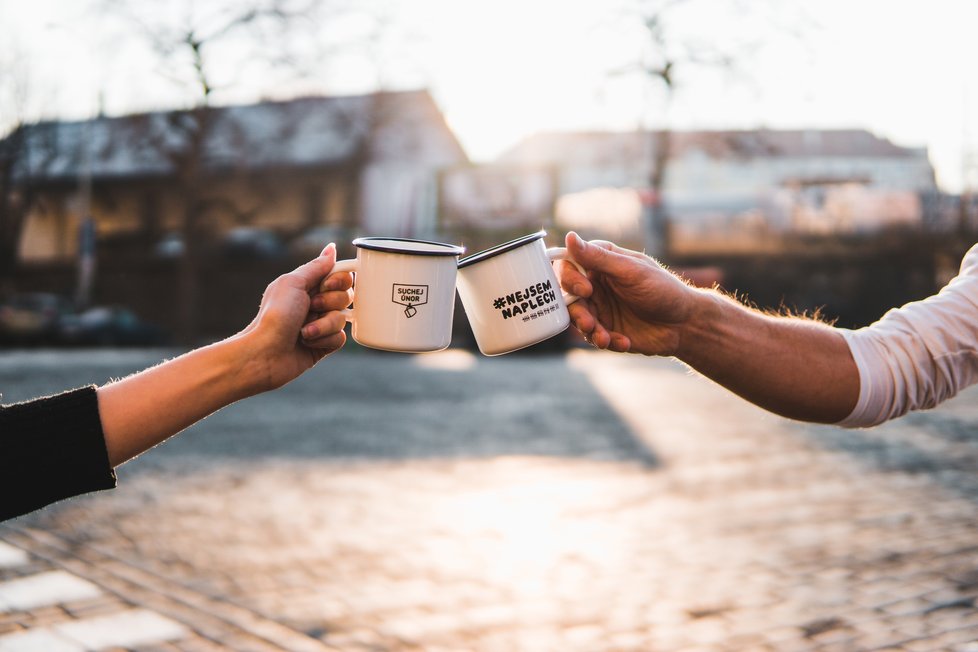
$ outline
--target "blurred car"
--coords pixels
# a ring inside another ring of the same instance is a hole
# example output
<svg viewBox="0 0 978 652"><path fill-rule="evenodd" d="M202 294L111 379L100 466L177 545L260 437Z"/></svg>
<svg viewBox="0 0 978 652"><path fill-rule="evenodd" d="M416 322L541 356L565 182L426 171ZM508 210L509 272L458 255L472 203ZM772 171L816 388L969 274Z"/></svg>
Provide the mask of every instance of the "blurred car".
<svg viewBox="0 0 978 652"><path fill-rule="evenodd" d="M306 260L316 257L328 243L333 242L342 250L339 254L344 255L351 253L346 250L348 242L351 238L350 229L337 225L320 225L308 229L292 239L289 245L290 252L299 259Z"/></svg>
<svg viewBox="0 0 978 652"><path fill-rule="evenodd" d="M176 259L182 257L185 253L186 247L182 237L179 233L171 232L166 234L157 242L153 246L153 255L158 258L167 259Z"/></svg>
<svg viewBox="0 0 978 652"><path fill-rule="evenodd" d="M81 346L149 346L163 344L166 340L165 331L160 327L142 320L129 309L118 306L97 306L74 315L67 315L61 320L60 331L60 340L62 344Z"/></svg>
<svg viewBox="0 0 978 652"><path fill-rule="evenodd" d="M275 259L283 257L287 252L284 242L278 234L269 229L254 227L237 227L229 230L222 241L221 246L222 253L226 258L242 260L265 259Z"/></svg>
<svg viewBox="0 0 978 652"><path fill-rule="evenodd" d="M58 338L62 321L72 313L72 303L66 298L56 294L39 292L14 295L0 303L0 342L16 344L32 344L55 343Z"/></svg>

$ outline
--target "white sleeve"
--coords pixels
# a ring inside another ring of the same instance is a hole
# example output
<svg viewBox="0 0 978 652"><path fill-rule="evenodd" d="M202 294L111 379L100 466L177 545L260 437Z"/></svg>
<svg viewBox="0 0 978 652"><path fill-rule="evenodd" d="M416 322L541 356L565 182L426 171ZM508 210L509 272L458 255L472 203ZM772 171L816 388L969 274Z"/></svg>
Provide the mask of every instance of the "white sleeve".
<svg viewBox="0 0 978 652"><path fill-rule="evenodd" d="M962 389L978 381L978 245L974 245L964 257L960 273L936 295L889 311L876 324L857 330L840 329L859 370L860 390L858 402L850 415L836 425L847 427L863 427L876 425L914 410L930 408L955 395Z"/></svg>

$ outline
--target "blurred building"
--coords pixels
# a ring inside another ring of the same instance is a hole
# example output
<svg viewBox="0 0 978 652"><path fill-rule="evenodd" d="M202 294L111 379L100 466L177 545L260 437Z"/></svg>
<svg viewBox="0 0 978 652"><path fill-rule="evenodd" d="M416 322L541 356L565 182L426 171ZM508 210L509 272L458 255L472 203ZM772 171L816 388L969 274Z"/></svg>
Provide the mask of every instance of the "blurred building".
<svg viewBox="0 0 978 652"><path fill-rule="evenodd" d="M521 236L539 229L552 227L555 209L557 175L554 166L515 166L490 164L465 164L444 169L439 176L438 200L439 230L446 239L465 242L470 251L476 251Z"/></svg>
<svg viewBox="0 0 978 652"><path fill-rule="evenodd" d="M125 245L119 248L167 255L181 251L184 217L192 214L196 235L217 242L250 242L258 248L308 243L321 247L329 237L350 237L362 232L396 235L427 235L435 226L435 182L438 169L467 161L466 155L427 90L340 97L308 97L289 101L99 118L80 122L46 122L24 127L15 174L22 184L29 184L35 198L23 228L19 251L23 262L55 261L73 257L78 253L78 224L87 212L94 216L100 243Z"/></svg>
<svg viewBox="0 0 978 652"><path fill-rule="evenodd" d="M740 247L751 248L789 232L826 234L872 232L891 227L916 227L924 223L927 199L937 193L934 171L925 149L898 146L865 130L753 130L672 132L669 136L668 164L662 196L670 222L673 248L709 247L711 242L727 251ZM517 165L554 165L558 171L557 224L597 235L642 242L642 214L653 199L648 188L659 134L652 132L567 132L538 134L527 139L501 157L502 162Z"/></svg>

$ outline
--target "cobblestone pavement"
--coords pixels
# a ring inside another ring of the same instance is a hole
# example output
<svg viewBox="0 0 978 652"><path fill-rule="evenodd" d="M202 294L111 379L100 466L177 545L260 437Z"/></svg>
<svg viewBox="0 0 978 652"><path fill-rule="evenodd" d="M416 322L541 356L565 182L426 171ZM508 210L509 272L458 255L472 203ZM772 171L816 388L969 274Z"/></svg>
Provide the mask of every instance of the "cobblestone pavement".
<svg viewBox="0 0 978 652"><path fill-rule="evenodd" d="M0 650L328 650L378 651L930 650L978 652L978 391L969 391L939 409L864 432L796 424L765 414L669 361L574 350L567 356L517 355L488 359L457 351L413 357L349 351L334 356L288 388L232 406L120 470L118 490L75 499L0 526ZM126 373L159 359L160 351L8 353L0 356L0 386L7 402Z"/></svg>

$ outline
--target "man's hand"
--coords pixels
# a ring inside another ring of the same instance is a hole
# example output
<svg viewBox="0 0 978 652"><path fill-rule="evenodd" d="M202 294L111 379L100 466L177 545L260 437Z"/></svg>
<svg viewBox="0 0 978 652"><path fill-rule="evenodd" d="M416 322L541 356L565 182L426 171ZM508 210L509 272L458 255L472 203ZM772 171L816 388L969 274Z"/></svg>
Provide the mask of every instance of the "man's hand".
<svg viewBox="0 0 978 652"><path fill-rule="evenodd" d="M717 292L693 288L648 257L603 241L584 243L575 233L568 233L566 243L571 257L589 271L585 277L567 263L560 266L559 277L563 288L583 298L569 307L574 325L598 348L677 357L689 366L746 399L766 409L794 419L833 423L850 414L859 396L860 382L858 370L844 338L834 328L814 320L766 315Z"/></svg>
<svg viewBox="0 0 978 652"><path fill-rule="evenodd" d="M559 275L561 287L582 297L568 309L574 325L596 348L653 355L676 355L680 347L682 329L693 313L698 295L697 291L644 254L625 249L606 241L586 242L572 231L565 237L569 255L589 272L586 277L570 264L560 264Z"/></svg>

